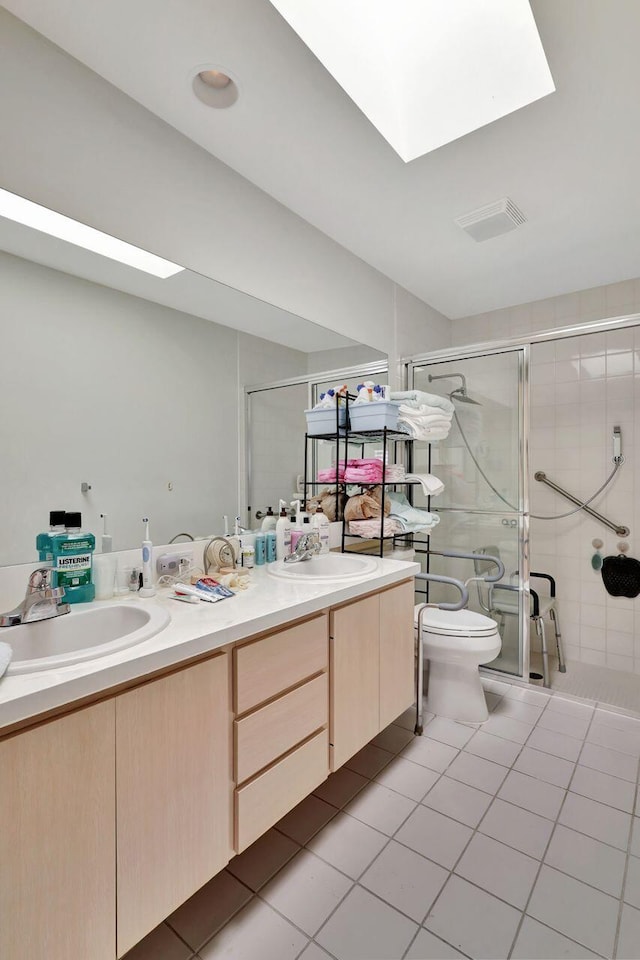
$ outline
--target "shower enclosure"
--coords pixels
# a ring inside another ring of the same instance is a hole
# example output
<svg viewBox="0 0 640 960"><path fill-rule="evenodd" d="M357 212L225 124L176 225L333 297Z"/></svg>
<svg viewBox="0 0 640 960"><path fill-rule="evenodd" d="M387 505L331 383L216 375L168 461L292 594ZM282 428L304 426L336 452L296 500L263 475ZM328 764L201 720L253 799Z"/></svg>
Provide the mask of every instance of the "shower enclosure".
<svg viewBox="0 0 640 960"><path fill-rule="evenodd" d="M418 442L413 445L413 472L432 472L445 483L445 492L430 501L430 509L439 513L440 522L431 535L430 543L432 550L449 549L479 553L478 563L429 556L427 538L416 538L417 556L426 572L439 573L465 580L484 571L482 552L500 555L506 570L504 582L510 589L492 593L484 582L470 584L470 609L497 618L503 640L501 653L489 668L526 679L529 674L529 644L527 450L525 427L528 397L528 346L454 355L450 351L408 363L408 388L450 397L456 410L448 440L428 446ZM429 600L453 599L441 585L430 585ZM414 491L416 506L428 506L423 495Z"/></svg>

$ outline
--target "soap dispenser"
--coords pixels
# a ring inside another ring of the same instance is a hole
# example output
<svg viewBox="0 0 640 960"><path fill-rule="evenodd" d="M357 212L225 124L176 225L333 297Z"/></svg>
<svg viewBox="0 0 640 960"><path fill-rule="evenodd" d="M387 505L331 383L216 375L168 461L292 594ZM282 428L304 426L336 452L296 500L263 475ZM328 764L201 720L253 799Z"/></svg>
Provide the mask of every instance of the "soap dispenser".
<svg viewBox="0 0 640 960"><path fill-rule="evenodd" d="M277 518L274 514L271 506L269 506L266 515L262 518L261 531L265 532L276 529Z"/></svg>
<svg viewBox="0 0 640 960"><path fill-rule="evenodd" d="M328 519L323 510L320 504L317 508L312 521L312 528L318 532L321 547L320 554L327 554L329 551L329 532L330 524Z"/></svg>
<svg viewBox="0 0 640 960"><path fill-rule="evenodd" d="M276 524L276 554L277 560L284 560L291 552L291 536L292 532L291 523L286 508L285 501L280 500L280 514Z"/></svg>

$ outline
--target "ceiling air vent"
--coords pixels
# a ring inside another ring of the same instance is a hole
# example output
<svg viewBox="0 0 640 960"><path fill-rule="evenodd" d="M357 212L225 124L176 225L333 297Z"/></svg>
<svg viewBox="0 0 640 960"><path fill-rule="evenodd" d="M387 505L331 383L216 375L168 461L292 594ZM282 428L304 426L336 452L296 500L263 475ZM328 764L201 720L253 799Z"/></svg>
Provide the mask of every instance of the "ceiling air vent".
<svg viewBox="0 0 640 960"><path fill-rule="evenodd" d="M520 226L526 219L522 213L508 197L488 204L462 216L455 218L455 222L477 242L481 242L508 232Z"/></svg>

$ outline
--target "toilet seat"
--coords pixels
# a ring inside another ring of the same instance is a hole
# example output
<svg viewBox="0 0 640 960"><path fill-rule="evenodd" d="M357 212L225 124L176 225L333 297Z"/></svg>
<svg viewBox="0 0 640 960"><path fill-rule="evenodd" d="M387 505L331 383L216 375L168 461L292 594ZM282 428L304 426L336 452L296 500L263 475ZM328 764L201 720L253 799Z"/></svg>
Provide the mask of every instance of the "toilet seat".
<svg viewBox="0 0 640 960"><path fill-rule="evenodd" d="M466 609L455 611L448 611L435 608L425 610L422 623L424 632L450 637L484 637L493 635L497 630L497 623L490 618ZM417 626L421 605L416 605L414 612L414 624Z"/></svg>

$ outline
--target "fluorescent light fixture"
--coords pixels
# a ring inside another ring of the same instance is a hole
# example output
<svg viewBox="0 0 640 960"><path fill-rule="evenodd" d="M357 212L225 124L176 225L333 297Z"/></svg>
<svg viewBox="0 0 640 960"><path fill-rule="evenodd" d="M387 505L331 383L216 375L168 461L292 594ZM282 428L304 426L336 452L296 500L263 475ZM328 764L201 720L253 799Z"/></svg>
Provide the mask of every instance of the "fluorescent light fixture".
<svg viewBox="0 0 640 960"><path fill-rule="evenodd" d="M45 207L0 188L0 216L6 218L57 238L163 279L167 278L185 269L185 268L49 209Z"/></svg>
<svg viewBox="0 0 640 960"><path fill-rule="evenodd" d="M274 6L406 163L553 92L555 88L528 0L381 0L270 0Z"/></svg>

